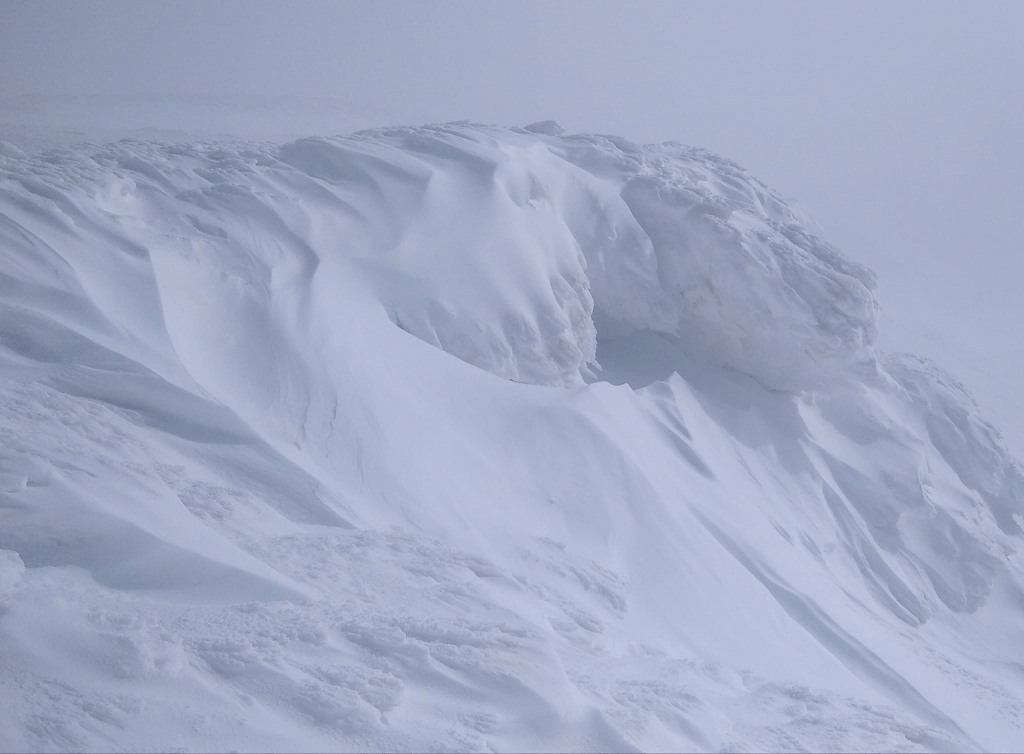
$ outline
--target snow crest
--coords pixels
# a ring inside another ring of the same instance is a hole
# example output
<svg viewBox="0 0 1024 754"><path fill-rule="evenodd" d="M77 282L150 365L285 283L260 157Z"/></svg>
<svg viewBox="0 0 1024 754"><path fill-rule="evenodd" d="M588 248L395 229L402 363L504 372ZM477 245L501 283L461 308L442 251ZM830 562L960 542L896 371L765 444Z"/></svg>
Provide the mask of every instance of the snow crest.
<svg viewBox="0 0 1024 754"><path fill-rule="evenodd" d="M109 219L153 213L190 219L168 230L178 244L218 247L225 268L245 266L248 249L234 248L218 234L216 214L229 204L250 217L255 227L276 216L313 266L347 259L373 280L378 296L398 326L464 360L510 380L558 386L580 385L596 354L595 313L610 333L627 328L673 333L692 358L738 369L773 389L796 390L822 385L857 363L871 363L878 311L873 275L818 239L776 195L737 166L706 152L670 144L642 147L611 137L565 136L554 125L539 124L519 132L464 125L376 130L345 137L305 139L279 147L215 145L192 149L148 144L104 148L87 158L67 151L49 157L91 181L89 192ZM47 186L53 163L30 178L46 191L61 191L61 178ZM10 151L8 172L24 163Z"/></svg>

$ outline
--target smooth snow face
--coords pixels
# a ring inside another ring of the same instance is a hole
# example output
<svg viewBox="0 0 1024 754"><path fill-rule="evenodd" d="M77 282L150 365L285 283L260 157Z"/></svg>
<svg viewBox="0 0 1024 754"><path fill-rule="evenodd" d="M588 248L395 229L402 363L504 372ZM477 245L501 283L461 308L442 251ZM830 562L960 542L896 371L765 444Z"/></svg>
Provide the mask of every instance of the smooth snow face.
<svg viewBox="0 0 1024 754"><path fill-rule="evenodd" d="M775 195L728 161L673 145L638 147L618 138L566 135L553 123L512 130L466 125L392 129L284 144L126 142L27 155L12 146L0 150L0 695L0 749L155 748L325 750L457 749L939 750L1010 749L1024 739L1022 515L1024 476L956 381L919 359L873 354L877 307L872 276L820 240Z"/></svg>
<svg viewBox="0 0 1024 754"><path fill-rule="evenodd" d="M344 258L357 260L371 278L377 294L398 326L466 361L507 379L550 385L582 384L580 368L595 359L596 339L585 260L571 232L549 199L545 177L559 177L560 161L536 144L501 144L487 133L442 129L403 129L332 139L309 139L285 146L275 155L284 165L299 171L293 180L316 181L333 204L332 226L311 228L311 243Z"/></svg>

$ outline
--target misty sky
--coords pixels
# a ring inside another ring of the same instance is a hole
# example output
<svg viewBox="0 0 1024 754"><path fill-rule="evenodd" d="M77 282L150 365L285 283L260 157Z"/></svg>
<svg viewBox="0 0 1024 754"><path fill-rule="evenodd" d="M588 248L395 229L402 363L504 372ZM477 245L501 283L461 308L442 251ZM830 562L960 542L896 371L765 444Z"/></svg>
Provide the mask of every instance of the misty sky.
<svg viewBox="0 0 1024 754"><path fill-rule="evenodd" d="M131 94L294 95L336 98L380 114L381 120L411 123L463 119L514 125L553 117L570 129L618 133L637 141L674 140L710 148L738 161L788 197L799 197L824 227L830 240L880 272L884 307L911 318L919 305L947 305L998 328L1001 308L1016 302L1024 275L1022 181L1024 170L1024 3L654 3L548 2L258 3L210 2L26 3L0 0L0 94ZM1001 319L1008 330L1022 329L1020 321Z"/></svg>

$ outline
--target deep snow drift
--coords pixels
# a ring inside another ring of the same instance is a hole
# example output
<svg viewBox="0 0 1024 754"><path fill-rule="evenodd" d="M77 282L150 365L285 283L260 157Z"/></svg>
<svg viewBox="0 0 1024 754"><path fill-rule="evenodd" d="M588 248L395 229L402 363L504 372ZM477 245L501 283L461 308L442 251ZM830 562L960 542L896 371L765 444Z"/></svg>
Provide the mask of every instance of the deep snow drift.
<svg viewBox="0 0 1024 754"><path fill-rule="evenodd" d="M285 144L123 142L30 154L0 146L0 694L2 749L664 749L961 750L1018 748L1024 740L1024 566L1021 556L1024 475L958 383L924 360L875 352L878 312L873 275L824 242L775 194L728 160L677 145L637 146L619 138L566 135L552 122L515 130L469 125L390 129Z"/></svg>

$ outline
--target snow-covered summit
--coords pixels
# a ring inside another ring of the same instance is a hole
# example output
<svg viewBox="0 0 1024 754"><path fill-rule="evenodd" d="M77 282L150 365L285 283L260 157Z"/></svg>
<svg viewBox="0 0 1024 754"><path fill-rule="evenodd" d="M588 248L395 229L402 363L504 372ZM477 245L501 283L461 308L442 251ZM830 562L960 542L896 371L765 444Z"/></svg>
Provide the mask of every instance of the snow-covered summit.
<svg viewBox="0 0 1024 754"><path fill-rule="evenodd" d="M468 362L513 380L554 385L582 384L582 375L595 360L595 316L617 332L624 327L674 334L693 358L738 369L772 388L797 389L822 384L853 365L872 361L878 309L873 276L812 234L779 197L734 164L709 153L672 144L639 147L616 137L564 136L557 124L535 124L521 131L457 124L437 127L382 129L345 137L306 139L279 147L200 146L186 153L178 146L131 144L51 158L77 164L87 196L117 190L123 198L103 209L114 217L156 204L161 217L184 226L172 231L213 247L231 265L246 253L181 218L202 217L214 227L228 191L245 195L249 213L308 215L304 227L289 230L317 261L358 260L376 282L378 294L400 326ZM40 181L65 179L48 167L35 173ZM253 192L254 185L274 186L274 191Z"/></svg>
<svg viewBox="0 0 1024 754"><path fill-rule="evenodd" d="M1024 739L1022 518L1024 475L956 380L917 358L877 354L875 277L822 240L805 217L729 160L675 144L640 146L616 137L571 134L545 121L519 130L466 124L392 128L284 143L125 141L32 153L0 149L0 701L0 748L375 749L967 750L1011 748Z"/></svg>

